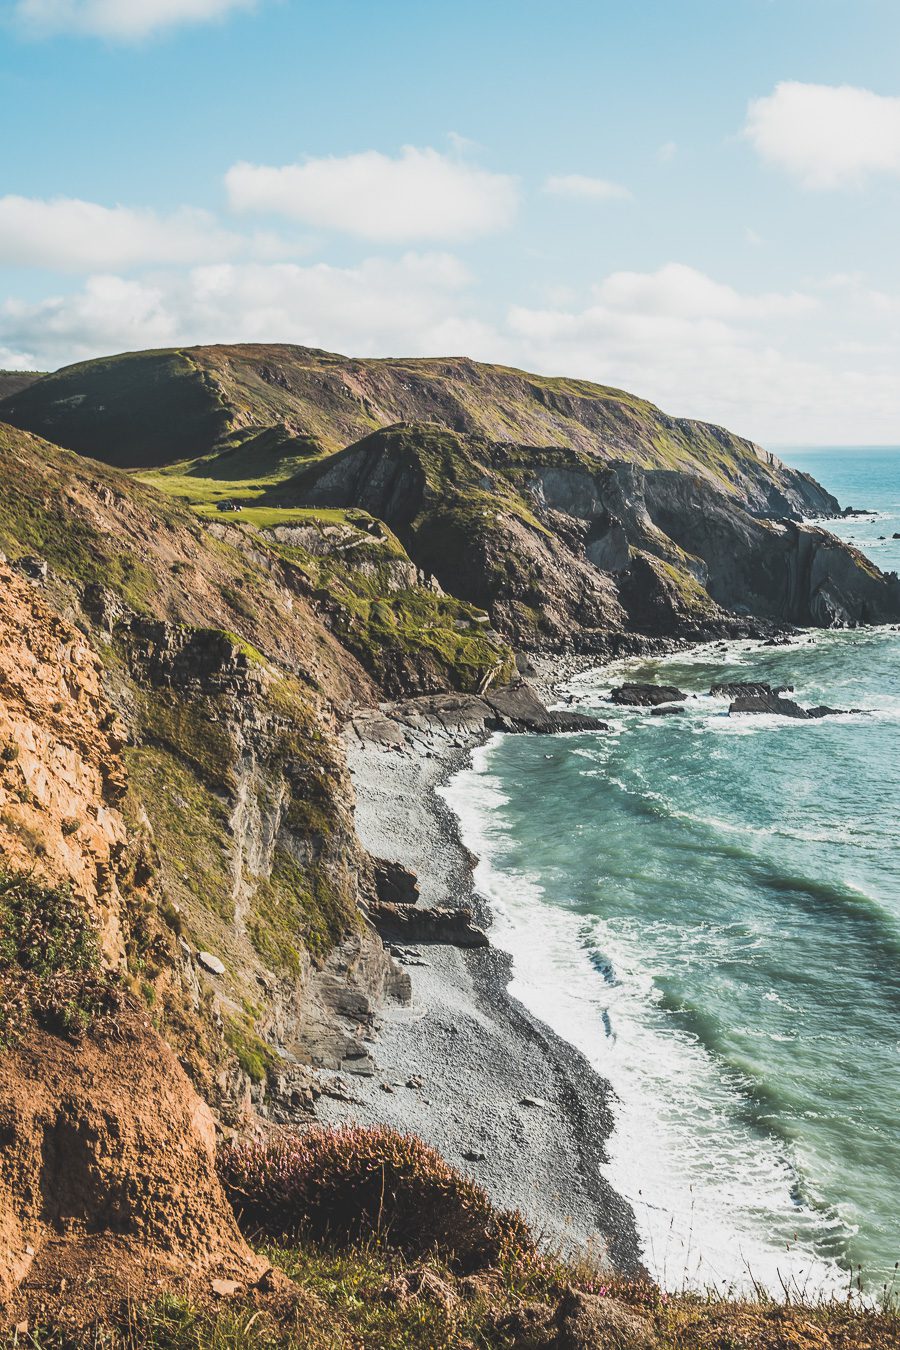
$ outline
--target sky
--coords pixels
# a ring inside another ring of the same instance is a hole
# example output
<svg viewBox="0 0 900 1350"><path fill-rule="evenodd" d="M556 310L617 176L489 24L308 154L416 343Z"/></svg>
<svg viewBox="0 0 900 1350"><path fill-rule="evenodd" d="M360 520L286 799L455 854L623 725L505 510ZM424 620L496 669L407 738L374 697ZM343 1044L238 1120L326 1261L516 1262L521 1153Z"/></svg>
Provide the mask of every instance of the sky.
<svg viewBox="0 0 900 1350"><path fill-rule="evenodd" d="M286 341L362 356L465 356L627 388L678 415L718 422L767 445L900 443L900 4L891 0L350 0L0 0L0 368L47 369L117 351L211 342Z"/></svg>

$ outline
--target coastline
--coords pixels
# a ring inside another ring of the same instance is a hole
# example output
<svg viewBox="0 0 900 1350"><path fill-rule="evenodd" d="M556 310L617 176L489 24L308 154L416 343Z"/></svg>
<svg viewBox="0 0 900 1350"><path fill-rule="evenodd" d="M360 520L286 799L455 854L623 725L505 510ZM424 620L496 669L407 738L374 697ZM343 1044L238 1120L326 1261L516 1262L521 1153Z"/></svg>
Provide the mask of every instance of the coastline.
<svg viewBox="0 0 900 1350"><path fill-rule="evenodd" d="M589 1249L599 1261L629 1275L642 1271L641 1243L633 1210L606 1179L606 1142L613 1128L613 1090L580 1053L537 1019L508 992L512 958L493 946L466 949L426 942L395 950L412 979L410 1005L388 1005L379 1010L372 1076L346 1075L347 1097L322 1096L316 1113L326 1123L382 1124L418 1134L485 1187L497 1204L520 1209L547 1244L564 1252ZM470 752L490 735L467 718L394 722L386 745L384 712L354 717L346 733L348 760L356 791L356 828L362 843L374 856L400 863L418 876L421 908L468 905L490 937L491 914L473 889L473 859L461 841L457 819L437 790L467 763Z"/></svg>

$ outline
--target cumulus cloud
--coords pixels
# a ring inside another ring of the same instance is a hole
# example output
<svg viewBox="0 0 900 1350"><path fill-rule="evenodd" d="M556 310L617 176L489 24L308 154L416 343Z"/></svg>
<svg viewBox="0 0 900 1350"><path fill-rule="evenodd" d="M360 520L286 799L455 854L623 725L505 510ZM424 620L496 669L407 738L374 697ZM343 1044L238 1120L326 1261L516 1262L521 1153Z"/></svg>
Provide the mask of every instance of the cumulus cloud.
<svg viewBox="0 0 900 1350"><path fill-rule="evenodd" d="M174 264L230 257L246 246L238 235L222 230L208 213L187 208L165 216L149 211L116 206L111 208L83 200L67 198L45 200L9 195L0 197L0 264L79 271L127 269L137 264Z"/></svg>
<svg viewBox="0 0 900 1350"><path fill-rule="evenodd" d="M240 163L233 166L225 177L231 207L238 211L276 214L319 228L333 229L368 240L381 242L436 241L460 241L502 230L513 222L518 196L514 179L431 149L406 146L396 158L373 150L341 157L311 158L302 163L277 167Z"/></svg>
<svg viewBox="0 0 900 1350"><path fill-rule="evenodd" d="M644 395L670 412L720 423L758 440L774 443L881 441L895 437L898 384L895 372L900 353L895 334L877 360L835 345L828 334L855 328L870 335L878 316L870 298L860 290L835 300L828 316L806 296L745 294L683 265L670 264L653 273L613 273L594 286L582 307L512 307L504 332L517 364L546 372L590 378Z"/></svg>
<svg viewBox="0 0 900 1350"><path fill-rule="evenodd" d="M631 192L624 186L605 179L577 174L549 176L545 181L543 189L545 193L578 200L589 201L627 200L631 198Z"/></svg>
<svg viewBox="0 0 900 1350"><path fill-rule="evenodd" d="M807 189L830 190L862 185L873 174L900 174L900 98L883 96L859 87L781 82L770 95L750 102L743 133L763 160L787 173Z"/></svg>
<svg viewBox="0 0 900 1350"><path fill-rule="evenodd" d="M619 311L684 318L756 318L803 313L816 307L816 299L800 293L744 294L687 265L670 263L651 273L623 271L611 274L593 289L595 297L600 304Z"/></svg>
<svg viewBox="0 0 900 1350"><path fill-rule="evenodd" d="M65 32L72 32L123 40L138 40L167 27L220 19L237 10L253 8L256 0L17 0L15 12L19 20L28 30L37 35Z"/></svg>
<svg viewBox="0 0 900 1350"><path fill-rule="evenodd" d="M397 260L369 259L355 267L339 268L324 264L219 263L134 279L102 274L91 276L79 290L35 302L11 300L0 308L0 343L13 351L33 352L38 363L50 366L120 350L193 342L278 341L330 347L363 355L410 352L414 354L479 346L486 330L470 314L465 294L471 277L453 255L410 253Z"/></svg>

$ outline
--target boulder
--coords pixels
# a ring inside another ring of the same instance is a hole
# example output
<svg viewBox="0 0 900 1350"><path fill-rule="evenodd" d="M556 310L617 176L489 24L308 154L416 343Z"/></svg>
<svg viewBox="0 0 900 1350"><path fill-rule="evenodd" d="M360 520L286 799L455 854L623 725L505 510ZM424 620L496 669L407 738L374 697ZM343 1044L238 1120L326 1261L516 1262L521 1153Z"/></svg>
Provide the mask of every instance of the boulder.
<svg viewBox="0 0 900 1350"><path fill-rule="evenodd" d="M373 867L378 900L383 903L397 905L414 905L419 902L420 892L416 875L399 863L373 858Z"/></svg>
<svg viewBox="0 0 900 1350"><path fill-rule="evenodd" d="M376 902L369 906L370 918L383 938L393 941L446 944L462 947L486 947L490 942L485 932L474 924L471 910L465 907L420 909L407 905L399 905Z"/></svg>

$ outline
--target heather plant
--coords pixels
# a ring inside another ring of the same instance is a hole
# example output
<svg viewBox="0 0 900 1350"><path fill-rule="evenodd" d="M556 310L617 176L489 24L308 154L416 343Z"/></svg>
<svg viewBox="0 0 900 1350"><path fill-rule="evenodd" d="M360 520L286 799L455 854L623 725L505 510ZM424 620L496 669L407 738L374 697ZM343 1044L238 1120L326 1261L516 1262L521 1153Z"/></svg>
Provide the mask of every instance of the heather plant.
<svg viewBox="0 0 900 1350"><path fill-rule="evenodd" d="M73 895L70 886L45 886L30 874L0 869L0 1040L9 1041L24 1024L30 1014L49 1029L75 1036L82 1034L96 1016L112 1008L116 996L110 977L103 970L95 929L83 905Z"/></svg>
<svg viewBox="0 0 900 1350"><path fill-rule="evenodd" d="M220 1152L220 1176L244 1230L275 1239L304 1237L341 1243L365 1243L373 1239L413 1259L437 1254L458 1272L476 1271L517 1253L529 1258L535 1251L529 1227L518 1213L498 1211L480 1186L451 1167L437 1152L417 1138L385 1128L347 1127L335 1130L317 1129L285 1135L275 1143L231 1143Z"/></svg>

